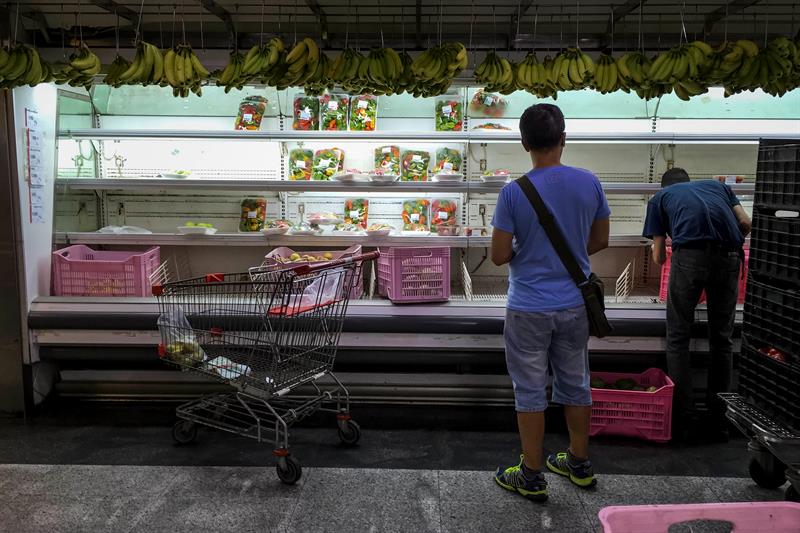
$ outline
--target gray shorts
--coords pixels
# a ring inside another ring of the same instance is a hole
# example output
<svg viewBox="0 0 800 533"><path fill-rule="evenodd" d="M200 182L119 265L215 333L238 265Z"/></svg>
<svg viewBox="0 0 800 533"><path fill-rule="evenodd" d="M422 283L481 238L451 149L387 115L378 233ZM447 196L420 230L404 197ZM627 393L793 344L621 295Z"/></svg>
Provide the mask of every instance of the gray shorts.
<svg viewBox="0 0 800 533"><path fill-rule="evenodd" d="M504 331L507 367L513 382L516 410L520 412L540 412L545 410L548 404L546 393L548 381L548 360L553 373L552 402L572 406L591 406L591 397L588 352L589 326L585 308L581 307L549 312L523 312L507 309Z"/></svg>

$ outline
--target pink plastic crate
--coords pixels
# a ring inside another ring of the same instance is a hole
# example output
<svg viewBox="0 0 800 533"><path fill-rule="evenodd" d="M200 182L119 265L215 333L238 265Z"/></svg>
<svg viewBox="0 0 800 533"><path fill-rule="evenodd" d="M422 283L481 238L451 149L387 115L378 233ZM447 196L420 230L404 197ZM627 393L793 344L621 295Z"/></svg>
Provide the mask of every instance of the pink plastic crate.
<svg viewBox="0 0 800 533"><path fill-rule="evenodd" d="M450 247L400 247L380 249L378 261L378 290L380 295L388 297L393 303L415 303L448 301L450 296Z"/></svg>
<svg viewBox="0 0 800 533"><path fill-rule="evenodd" d="M666 301L668 293L668 284L672 251L671 247L667 247L667 257L666 262L662 266L659 297L661 301ZM744 303L745 297L748 266L750 249L745 249L744 252L745 259L744 266L744 276L739 278L738 303ZM706 301L706 296L704 291L699 300L701 303Z"/></svg>
<svg viewBox="0 0 800 533"><path fill-rule="evenodd" d="M768 533L797 533L800 529L800 503L788 502L753 502L751 503L725 503L669 505L612 506L601 509L598 514L604 533L667 533L671 525L694 520L715 520L728 521L734 525L733 532L747 533L751 532Z"/></svg>
<svg viewBox="0 0 800 533"><path fill-rule="evenodd" d="M590 435L615 435L635 437L658 442L670 441L671 435L671 427L672 403L674 384L661 369L652 368L640 374L623 373L591 372L592 377L600 378L609 385L623 378L631 378L645 388L652 386L658 387L656 392L600 389L592 388L592 409Z"/></svg>
<svg viewBox="0 0 800 533"><path fill-rule="evenodd" d="M160 247L153 247L144 252L122 251L96 251L84 245L73 245L53 253L52 269L53 273L53 294L59 296L123 296L140 297L149 296L151 292L150 276L160 265Z"/></svg>
<svg viewBox="0 0 800 533"><path fill-rule="evenodd" d="M316 257L322 256L326 253L333 255L331 260L335 260L354 256L362 254L362 245L354 245L344 250L312 251L296 251L287 247L279 247L274 249L265 256L265 264L268 265L276 264L275 257L281 257L287 260L293 253L297 253L303 256L310 255ZM352 290L350 295L351 299L359 299L363 294L363 275L362 275L354 281ZM323 263L326 261L312 261L307 264L318 264ZM297 264L284 261L282 264Z"/></svg>

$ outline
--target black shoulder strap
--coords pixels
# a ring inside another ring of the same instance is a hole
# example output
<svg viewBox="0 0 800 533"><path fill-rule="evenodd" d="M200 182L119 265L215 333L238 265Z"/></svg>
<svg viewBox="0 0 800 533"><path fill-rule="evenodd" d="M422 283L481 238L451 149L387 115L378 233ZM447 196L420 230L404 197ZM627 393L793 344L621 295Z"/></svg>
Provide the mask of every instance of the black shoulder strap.
<svg viewBox="0 0 800 533"><path fill-rule="evenodd" d="M536 188L527 176L524 175L516 181L528 199L537 214L540 223L564 266L576 284L579 287L588 281L586 276L578 264L552 214L546 206Z"/></svg>

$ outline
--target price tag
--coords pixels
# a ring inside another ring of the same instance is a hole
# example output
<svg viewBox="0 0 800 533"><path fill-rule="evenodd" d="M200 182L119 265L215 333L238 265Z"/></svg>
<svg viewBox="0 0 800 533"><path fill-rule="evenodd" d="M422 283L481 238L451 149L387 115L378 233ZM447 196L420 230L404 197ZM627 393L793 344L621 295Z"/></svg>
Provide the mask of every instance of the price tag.
<svg viewBox="0 0 800 533"><path fill-rule="evenodd" d="M452 171L453 169L453 165L451 162L447 162L447 161L443 163L442 168L443 170L448 171Z"/></svg>
<svg viewBox="0 0 800 533"><path fill-rule="evenodd" d="M444 211L439 211L438 214L438 218L443 221L447 220L449 217L449 213Z"/></svg>
<svg viewBox="0 0 800 533"><path fill-rule="evenodd" d="M301 169L305 169L306 167L306 161L304 160L298 160L294 162L295 167Z"/></svg>
<svg viewBox="0 0 800 533"><path fill-rule="evenodd" d="M391 153L392 149L392 147L388 146L382 148L382 154Z"/></svg>
<svg viewBox="0 0 800 533"><path fill-rule="evenodd" d="M452 111L452 107L449 105L445 105L447 106L443 106L441 110L442 114L447 116L451 115Z"/></svg>
<svg viewBox="0 0 800 533"><path fill-rule="evenodd" d="M318 163L317 167L323 168L330 167L332 161L329 159L320 159Z"/></svg>
<svg viewBox="0 0 800 533"><path fill-rule="evenodd" d="M250 219L258 218L257 217L258 213L256 212L258 211L249 211L247 214L247 218Z"/></svg>
<svg viewBox="0 0 800 533"><path fill-rule="evenodd" d="M423 159L420 155L416 154L412 156L412 161L418 163L423 161Z"/></svg>
<svg viewBox="0 0 800 533"><path fill-rule="evenodd" d="M367 123L371 123L372 121L372 117L368 116L364 117L364 122Z"/></svg>
<svg viewBox="0 0 800 533"><path fill-rule="evenodd" d="M311 113L310 108L307 108L307 107L300 110L299 117L302 120L310 120L311 118Z"/></svg>
<svg viewBox="0 0 800 533"><path fill-rule="evenodd" d="M420 214L418 213L414 213L410 214L410 220L414 223L418 223L420 219Z"/></svg>
<svg viewBox="0 0 800 533"><path fill-rule="evenodd" d="M350 213L349 217L352 219L355 219L360 218L360 211L356 210L351 210Z"/></svg>
<svg viewBox="0 0 800 533"><path fill-rule="evenodd" d="M244 113L242 119L245 122L252 122L253 116L251 113Z"/></svg>
<svg viewBox="0 0 800 533"><path fill-rule="evenodd" d="M365 109L368 107L368 102L369 101L361 99L363 100L359 100L358 104L358 108Z"/></svg>
<svg viewBox="0 0 800 533"><path fill-rule="evenodd" d="M328 102L328 108L331 110L338 110L339 105L338 102L339 101L332 100Z"/></svg>
<svg viewBox="0 0 800 533"><path fill-rule="evenodd" d="M484 105L489 106L494 105L495 103L495 97L492 95L490 95L486 97L484 101Z"/></svg>

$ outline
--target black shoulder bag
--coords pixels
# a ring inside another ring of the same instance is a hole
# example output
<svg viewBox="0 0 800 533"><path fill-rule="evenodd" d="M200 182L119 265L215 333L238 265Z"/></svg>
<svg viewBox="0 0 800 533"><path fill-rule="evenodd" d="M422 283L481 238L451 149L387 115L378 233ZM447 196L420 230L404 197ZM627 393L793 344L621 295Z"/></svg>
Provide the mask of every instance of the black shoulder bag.
<svg viewBox="0 0 800 533"><path fill-rule="evenodd" d="M525 194L537 214L540 223L564 266L581 292L584 300L590 327L590 335L601 339L611 332L612 328L605 314L604 287L602 280L593 273L587 278L568 246L566 241L552 214L546 206L537 190L527 176L523 176L515 181Z"/></svg>

